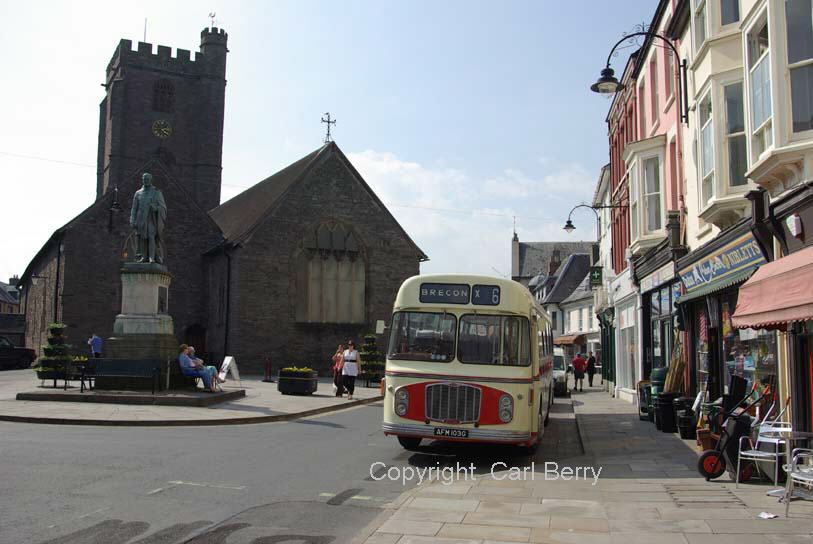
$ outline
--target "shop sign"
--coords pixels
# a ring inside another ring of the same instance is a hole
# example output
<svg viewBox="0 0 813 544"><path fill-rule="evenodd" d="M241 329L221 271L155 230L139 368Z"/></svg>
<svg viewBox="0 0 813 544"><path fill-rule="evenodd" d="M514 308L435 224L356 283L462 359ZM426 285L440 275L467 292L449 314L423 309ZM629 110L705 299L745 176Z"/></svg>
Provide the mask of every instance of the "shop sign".
<svg viewBox="0 0 813 544"><path fill-rule="evenodd" d="M707 256L693 264L680 270L680 277L686 289L686 294L690 294L700 288L719 281L723 281L734 274L743 270L756 267L766 262L761 250L753 234L749 232L712 254Z"/></svg>
<svg viewBox="0 0 813 544"><path fill-rule="evenodd" d="M602 266L594 266L590 268L590 284L591 288L600 287L602 286Z"/></svg>
<svg viewBox="0 0 813 544"><path fill-rule="evenodd" d="M674 277L674 268L673 263L670 262L663 266L659 269L641 279L640 284L640 291L643 293L651 290L670 280Z"/></svg>

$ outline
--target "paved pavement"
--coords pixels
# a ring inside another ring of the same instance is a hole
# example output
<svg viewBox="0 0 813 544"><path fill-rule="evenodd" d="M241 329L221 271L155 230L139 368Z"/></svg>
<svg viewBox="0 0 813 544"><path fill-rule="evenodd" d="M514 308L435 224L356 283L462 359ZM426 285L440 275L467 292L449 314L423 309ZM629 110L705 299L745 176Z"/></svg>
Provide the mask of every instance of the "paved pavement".
<svg viewBox="0 0 813 544"><path fill-rule="evenodd" d="M746 483L737 488L726 476L708 483L696 473L697 452L694 442L681 440L678 436L657 431L651 423L640 421L634 406L613 398L597 388L572 395L573 415L557 401L559 424L547 435L532 471L513 474L519 479L511 480L511 471L478 474L475 480L459 478L449 486L438 480L406 492L402 504L364 543L369 544L478 544L514 542L614 544L765 544L809 544L813 530L813 502L793 501L790 518L784 518L784 506L764 493L774 487L767 483ZM572 434L579 434L584 453L565 440ZM778 519L763 520L757 517L760 512L777 513ZM579 467L575 477L565 471ZM521 470L528 463L516 463ZM598 479L592 475L600 469Z"/></svg>
<svg viewBox="0 0 813 544"><path fill-rule="evenodd" d="M14 398L18 392L37 390L47 391L53 382L45 382L48 387L42 387L31 370L0 371L0 420L36 423L86 424L101 425L208 425L258 423L276 421L307 415L311 415L344 408L348 405L370 402L379 396L379 389L357 386L355 396L358 400L351 401L333 396L331 380L327 378L320 379L317 392L310 396L282 395L277 390L277 383L264 383L259 376L243 377L242 388L247 391L244 398L207 407L190 407L35 401L19 401ZM223 385L225 390L239 387L232 380Z"/></svg>

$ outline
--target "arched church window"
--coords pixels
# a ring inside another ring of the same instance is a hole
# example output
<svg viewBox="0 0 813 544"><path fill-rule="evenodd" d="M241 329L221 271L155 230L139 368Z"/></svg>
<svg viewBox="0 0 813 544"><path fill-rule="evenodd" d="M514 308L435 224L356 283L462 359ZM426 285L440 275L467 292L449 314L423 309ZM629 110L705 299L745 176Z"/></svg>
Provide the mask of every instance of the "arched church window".
<svg viewBox="0 0 813 544"><path fill-rule="evenodd" d="M153 84L153 111L171 113L174 111L175 99L175 90L173 85L168 79L160 79Z"/></svg>
<svg viewBox="0 0 813 544"><path fill-rule="evenodd" d="M355 233L341 225L324 223L305 234L296 263L296 284L297 290L296 319L300 322L323 323L364 323L366 318L365 294L366 286L366 263L360 250L362 246Z"/></svg>

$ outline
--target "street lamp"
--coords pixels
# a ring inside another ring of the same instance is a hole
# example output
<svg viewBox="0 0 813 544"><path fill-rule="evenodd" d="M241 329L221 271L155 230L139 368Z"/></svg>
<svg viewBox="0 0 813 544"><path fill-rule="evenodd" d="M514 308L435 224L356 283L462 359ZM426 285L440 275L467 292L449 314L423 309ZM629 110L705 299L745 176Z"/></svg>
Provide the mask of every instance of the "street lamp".
<svg viewBox="0 0 813 544"><path fill-rule="evenodd" d="M573 211L579 208L587 208L592 210L596 216L597 226L597 242L600 237L600 219L597 210L602 209L614 209L627 208L626 205L600 205L594 206L585 204L581 204L574 207L569 213L564 227L563 228L568 234L572 233L576 228L571 219Z"/></svg>
<svg viewBox="0 0 813 544"><path fill-rule="evenodd" d="M681 60L678 52L671 40L655 32L649 31L645 32L634 32L626 35L614 45L608 56L605 68L601 70L601 77L590 87L592 91L602 94L614 94L626 88L614 75L614 71L610 67L610 61L618 46L625 41L635 36L643 36L649 39L658 38L667 44L674 53L676 59L680 60L680 79L679 84L681 96L681 100L679 104L680 113L680 117L683 123L688 124L688 98L686 78L687 78L687 63L685 59Z"/></svg>

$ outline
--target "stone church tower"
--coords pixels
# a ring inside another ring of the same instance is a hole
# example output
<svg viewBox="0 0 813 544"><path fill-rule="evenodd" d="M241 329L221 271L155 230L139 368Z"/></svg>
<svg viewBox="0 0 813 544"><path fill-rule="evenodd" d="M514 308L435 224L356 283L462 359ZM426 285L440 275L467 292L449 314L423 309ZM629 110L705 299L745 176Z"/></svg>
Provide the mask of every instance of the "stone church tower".
<svg viewBox="0 0 813 544"><path fill-rule="evenodd" d="M105 95L100 105L96 196L94 203L52 235L28 266L21 279L26 319L26 344L38 350L47 336L45 329L50 322L61 321L70 326L72 341L78 348L91 332L109 337L121 303L120 267L126 258L125 242L130 234L129 217L132 196L139 187L142 172L152 172L155 185L163 191L167 203L169 219L165 233L165 262L174 277L169 294L169 313L174 320L176 337L204 349L208 322L203 253L220 243L223 234L206 212L220 204L227 34L220 28L206 28L201 33L200 51L195 53L160 45L139 42L135 50L130 40L120 40L106 69Z"/></svg>
<svg viewBox="0 0 813 544"><path fill-rule="evenodd" d="M189 51L178 48L173 58L170 47L159 45L154 53L152 44L140 42L134 51L130 40L121 40L107 68L105 84L106 94L100 105L97 170L97 200L113 188L123 186L125 177L142 166L149 158L158 158L201 208L209 210L220 204L227 45L227 35L223 29L207 28L201 32L200 52L192 58Z"/></svg>

